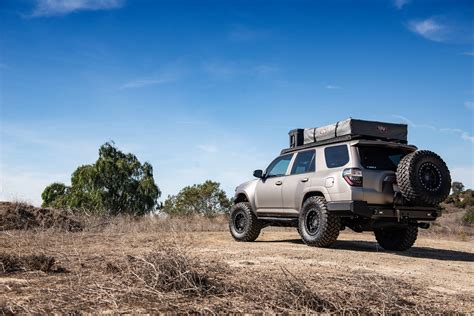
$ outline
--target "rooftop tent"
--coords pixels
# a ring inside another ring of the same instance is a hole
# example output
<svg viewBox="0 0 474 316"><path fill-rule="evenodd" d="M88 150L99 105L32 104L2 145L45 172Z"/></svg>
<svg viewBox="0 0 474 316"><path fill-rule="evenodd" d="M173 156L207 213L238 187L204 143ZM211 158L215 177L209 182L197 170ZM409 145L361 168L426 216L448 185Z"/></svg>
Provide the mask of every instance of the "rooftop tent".
<svg viewBox="0 0 474 316"><path fill-rule="evenodd" d="M298 129L290 131L290 147L295 147L312 143L334 139L345 136L351 138L362 138L379 139L407 143L407 125L382 122L361 120L350 118L327 126L312 128Z"/></svg>

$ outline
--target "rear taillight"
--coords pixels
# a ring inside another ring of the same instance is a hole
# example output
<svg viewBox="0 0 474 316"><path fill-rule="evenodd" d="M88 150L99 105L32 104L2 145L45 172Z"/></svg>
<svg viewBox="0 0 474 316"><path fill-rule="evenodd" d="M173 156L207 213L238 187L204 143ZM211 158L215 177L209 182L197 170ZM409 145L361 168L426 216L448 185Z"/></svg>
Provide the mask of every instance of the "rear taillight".
<svg viewBox="0 0 474 316"><path fill-rule="evenodd" d="M347 168L349 169L344 169L343 173L343 177L346 182L351 186L355 186L360 187L363 185L363 179L362 172L360 169L356 168Z"/></svg>

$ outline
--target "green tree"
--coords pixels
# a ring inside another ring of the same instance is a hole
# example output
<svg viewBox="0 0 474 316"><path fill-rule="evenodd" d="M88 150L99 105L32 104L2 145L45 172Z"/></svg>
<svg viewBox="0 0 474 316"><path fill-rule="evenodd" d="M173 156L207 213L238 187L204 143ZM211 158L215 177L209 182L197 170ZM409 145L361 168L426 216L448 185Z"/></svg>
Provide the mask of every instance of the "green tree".
<svg viewBox="0 0 474 316"><path fill-rule="evenodd" d="M453 182L452 185L452 191L454 195L457 195L463 192L464 188L464 187L463 183L459 182Z"/></svg>
<svg viewBox="0 0 474 316"><path fill-rule="evenodd" d="M53 183L45 188L42 194L42 199L43 201L42 206L45 207L49 206L56 207L61 207L65 205L65 198L69 192L69 188L65 184L61 183Z"/></svg>
<svg viewBox="0 0 474 316"><path fill-rule="evenodd" d="M221 188L219 183L208 180L203 183L185 187L176 195L168 196L163 205L161 211L169 215L190 215L197 214L212 217L229 211L232 203Z"/></svg>
<svg viewBox="0 0 474 316"><path fill-rule="evenodd" d="M43 195L43 206L60 207L68 207L74 210L81 209L113 215L124 214L143 215L154 210L161 193L154 180L152 166L148 163L140 163L136 156L130 153L126 154L117 149L112 142L107 142L99 148L99 157L94 164L80 166L73 173L71 179L71 187L67 187L62 184L55 183L45 188Z"/></svg>

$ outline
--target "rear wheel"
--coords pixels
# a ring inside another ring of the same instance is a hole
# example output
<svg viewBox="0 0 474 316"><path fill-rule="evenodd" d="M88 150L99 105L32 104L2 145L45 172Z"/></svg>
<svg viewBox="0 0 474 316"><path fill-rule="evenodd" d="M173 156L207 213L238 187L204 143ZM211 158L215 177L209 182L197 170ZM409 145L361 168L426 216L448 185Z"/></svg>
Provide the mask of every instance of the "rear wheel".
<svg viewBox="0 0 474 316"><path fill-rule="evenodd" d="M259 235L261 230L263 226L261 221L256 217L252 210L250 203L246 202L242 202L234 205L231 210L230 215L229 224L229 228L232 235L235 240L240 241L248 242L256 240Z"/></svg>
<svg viewBox="0 0 474 316"><path fill-rule="evenodd" d="M398 229L394 229L378 230L374 231L375 236L378 243L381 247L387 250L399 251L403 251L407 250L413 246L417 238L418 230L418 226L411 225L404 228Z"/></svg>
<svg viewBox="0 0 474 316"><path fill-rule="evenodd" d="M313 196L306 199L300 213L298 230L304 242L309 246L322 247L328 247L336 241L338 237L341 225L338 217L328 212L326 200L320 196Z"/></svg>

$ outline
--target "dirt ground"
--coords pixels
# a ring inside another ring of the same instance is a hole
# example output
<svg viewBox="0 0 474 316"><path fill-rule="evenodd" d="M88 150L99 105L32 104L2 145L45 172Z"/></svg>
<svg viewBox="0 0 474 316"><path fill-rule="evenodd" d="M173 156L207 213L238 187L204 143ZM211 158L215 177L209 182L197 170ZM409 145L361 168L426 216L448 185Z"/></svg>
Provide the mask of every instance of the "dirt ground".
<svg viewBox="0 0 474 316"><path fill-rule="evenodd" d="M301 280L307 280L323 297L340 290L351 300L351 291L359 291L359 287L365 291L358 294L362 298L375 292L379 295L399 295L414 302L423 302L421 310L413 303L413 310L405 303L403 311L426 313L426 306L434 306L432 312L451 312L474 313L474 246L472 242L447 240L421 236L413 248L405 252L389 252L379 249L371 233L358 234L344 231L333 248L325 249L308 247L302 243L296 231L272 228L263 231L257 241L250 243L235 242L228 232L194 232L190 233L137 231L123 232L91 232L69 233L14 231L0 232L0 252L21 255L43 254L55 257L55 264L65 273L34 271L0 274L0 313L21 312L41 313L46 312L143 312L147 311L216 312L287 311L275 305L260 308L261 303L252 301L246 293L237 297L207 297L189 300L185 297L159 294L160 299L135 297L133 291L123 289L118 276L109 273L110 267L128 256L140 256L153 250L158 244L171 240L186 244L191 254L207 262L223 262L229 269L229 280L257 287L271 279L276 283L283 274L289 273ZM383 306L369 311L384 314ZM397 287L392 294L388 288Z"/></svg>

